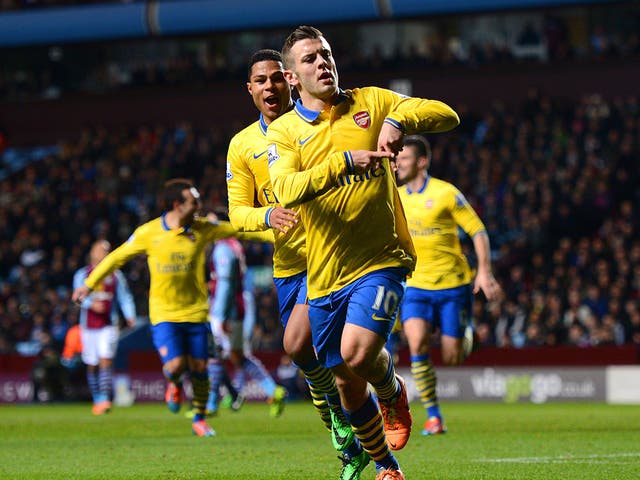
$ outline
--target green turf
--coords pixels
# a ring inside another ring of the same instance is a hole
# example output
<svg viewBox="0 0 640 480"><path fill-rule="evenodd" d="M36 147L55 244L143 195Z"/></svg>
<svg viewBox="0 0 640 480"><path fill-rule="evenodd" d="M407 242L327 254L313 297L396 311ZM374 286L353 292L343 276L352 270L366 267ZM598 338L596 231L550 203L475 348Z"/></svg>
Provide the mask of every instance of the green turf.
<svg viewBox="0 0 640 480"><path fill-rule="evenodd" d="M291 403L280 419L270 419L265 404L247 404L238 414L225 410L211 422L219 434L211 439L191 436L189 422L182 414L172 415L160 404L138 404L128 408L120 408L103 417L92 417L89 405L0 406L0 479L223 479L227 480L260 479L336 479L341 465L320 422L309 403ZM408 480L426 479L503 480L611 479L620 480L640 478L640 406L609 406L602 404L452 404L443 405L449 433L435 437L422 437L419 430L425 415L417 405L413 405L415 420L414 434L406 448L397 455ZM371 464L364 472L362 479L374 479L375 471Z"/></svg>

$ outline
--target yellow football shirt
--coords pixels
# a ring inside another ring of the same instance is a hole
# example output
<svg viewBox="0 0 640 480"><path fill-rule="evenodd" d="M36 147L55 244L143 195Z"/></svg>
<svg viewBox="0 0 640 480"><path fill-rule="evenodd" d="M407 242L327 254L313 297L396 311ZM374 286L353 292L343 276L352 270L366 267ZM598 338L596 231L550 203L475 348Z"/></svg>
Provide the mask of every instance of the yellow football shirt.
<svg viewBox="0 0 640 480"><path fill-rule="evenodd" d="M279 206L278 200L273 192L267 164L267 125L261 115L259 120L250 125L235 135L230 142L227 158L227 183L230 221L239 231L258 231L268 229L268 216L273 208ZM274 230L275 239L273 260L274 278L284 278L306 271L305 231L303 225L300 223L285 234ZM255 208L255 200L261 207Z"/></svg>
<svg viewBox="0 0 640 480"><path fill-rule="evenodd" d="M228 222L211 223L203 219L196 219L191 225L177 229L170 229L166 223L163 215L138 227L128 240L102 260L93 270L85 281L85 285L94 290L106 276L135 256L146 253L148 267L150 272L149 313L152 325L165 321L176 322L206 322L209 308L205 276L205 247L212 241L238 235L236 229ZM261 235L249 238L268 242L268 236Z"/></svg>
<svg viewBox="0 0 640 480"><path fill-rule="evenodd" d="M435 132L449 130L459 123L458 115L447 105L438 101L404 97L382 88L368 87L341 92L337 103L325 111L317 112L306 109L299 100L294 109L272 122L267 133L269 148L267 153L274 193L285 207L300 205L301 214L307 235L308 295L310 299L321 297L344 287L367 273L386 267L403 267L414 270L415 254L389 162L385 159L379 168L362 175L353 175L350 150L362 149L376 151L379 131L385 121L409 133L425 131Z"/></svg>
<svg viewBox="0 0 640 480"><path fill-rule="evenodd" d="M418 255L416 268L411 278L407 280L407 286L433 290L452 288L471 283L471 273L467 260L462 252L458 232L458 225L471 237L485 230L484 224L459 190L448 182L432 177L427 177L424 186L416 191L411 191L406 185L399 188L400 196L406 215L410 233Z"/></svg>

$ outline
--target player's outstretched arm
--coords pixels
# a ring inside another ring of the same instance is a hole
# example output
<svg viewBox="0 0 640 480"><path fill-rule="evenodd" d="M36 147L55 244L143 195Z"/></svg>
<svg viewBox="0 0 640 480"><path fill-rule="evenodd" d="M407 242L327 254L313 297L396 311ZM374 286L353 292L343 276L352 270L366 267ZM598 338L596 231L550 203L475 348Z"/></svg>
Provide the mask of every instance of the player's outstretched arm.
<svg viewBox="0 0 640 480"><path fill-rule="evenodd" d="M473 238L474 247L478 260L478 270L474 284L473 293L476 294L482 290L488 300L491 301L499 299L502 292L501 288L494 276L492 272L490 258L490 245L488 235L485 230L477 233Z"/></svg>
<svg viewBox="0 0 640 480"><path fill-rule="evenodd" d="M81 304L88 296L91 292L91 291L86 285L82 285L74 290L71 298L74 303Z"/></svg>

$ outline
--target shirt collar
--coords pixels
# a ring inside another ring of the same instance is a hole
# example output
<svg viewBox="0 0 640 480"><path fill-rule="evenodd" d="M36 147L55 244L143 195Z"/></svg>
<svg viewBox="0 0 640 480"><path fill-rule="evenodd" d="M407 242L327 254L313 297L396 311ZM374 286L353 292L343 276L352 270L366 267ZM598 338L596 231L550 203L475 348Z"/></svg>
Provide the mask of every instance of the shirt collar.
<svg viewBox="0 0 640 480"><path fill-rule="evenodd" d="M428 174L425 178L423 185L417 190L416 189L415 193L421 194L424 192L431 177ZM408 194L411 194L415 192L413 191L412 191L407 185L406 189Z"/></svg>
<svg viewBox="0 0 640 480"><path fill-rule="evenodd" d="M164 212L161 216L161 223L163 230L168 231L172 231L172 230L169 226L166 221L166 216L168 212ZM176 230L178 234L190 232L191 230L191 226L190 224Z"/></svg>
<svg viewBox="0 0 640 480"><path fill-rule="evenodd" d="M304 106L301 99L299 97L295 103L294 110L302 119L309 123L316 121L321 112L309 109ZM335 105L339 104L346 100L350 98L350 93L340 89L338 95Z"/></svg>
<svg viewBox="0 0 640 480"><path fill-rule="evenodd" d="M162 228L166 231L170 231L171 229L168 225L166 221L166 216L167 212L164 212L161 216L161 220Z"/></svg>
<svg viewBox="0 0 640 480"><path fill-rule="evenodd" d="M265 122L264 117L262 113L260 113L259 120L259 127L262 133L266 136L268 127L268 124Z"/></svg>

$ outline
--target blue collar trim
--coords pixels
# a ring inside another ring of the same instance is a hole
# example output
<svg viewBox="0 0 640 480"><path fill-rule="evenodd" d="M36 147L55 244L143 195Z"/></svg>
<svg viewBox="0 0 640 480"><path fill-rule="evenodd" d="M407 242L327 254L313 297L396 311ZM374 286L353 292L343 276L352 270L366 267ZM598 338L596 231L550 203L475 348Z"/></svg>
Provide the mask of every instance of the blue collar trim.
<svg viewBox="0 0 640 480"><path fill-rule="evenodd" d="M309 123L313 122L317 119L321 112L309 109L304 106L301 99L299 97L295 103L294 110L302 119ZM336 100L335 105L339 104L351 97L348 93L341 89L339 89L338 96Z"/></svg>
<svg viewBox="0 0 640 480"><path fill-rule="evenodd" d="M431 177L428 175L427 175L422 186L416 191L415 192L415 193L422 194L426 189L428 183ZM407 185L407 193L410 194L414 193L414 191L412 191Z"/></svg>
<svg viewBox="0 0 640 480"><path fill-rule="evenodd" d="M262 133L266 136L267 132L268 126L264 119L264 117L262 113L260 113L259 120L259 126Z"/></svg>

